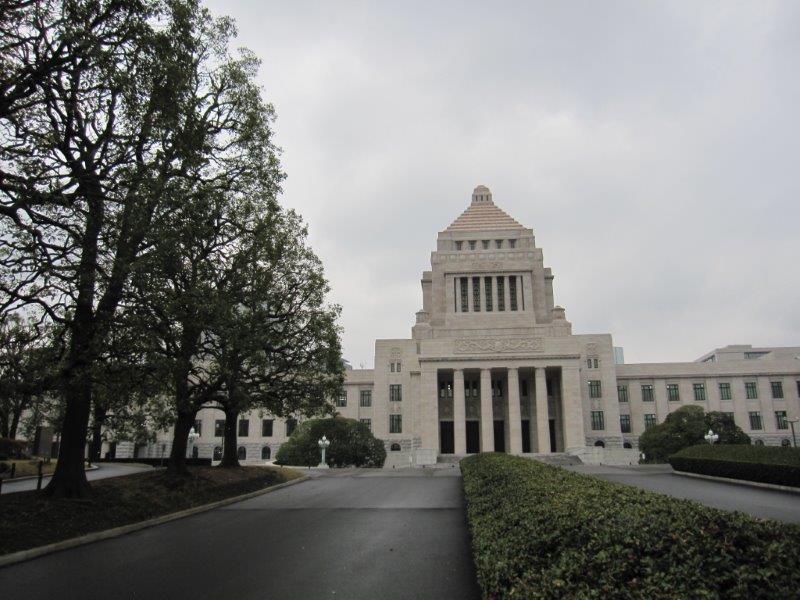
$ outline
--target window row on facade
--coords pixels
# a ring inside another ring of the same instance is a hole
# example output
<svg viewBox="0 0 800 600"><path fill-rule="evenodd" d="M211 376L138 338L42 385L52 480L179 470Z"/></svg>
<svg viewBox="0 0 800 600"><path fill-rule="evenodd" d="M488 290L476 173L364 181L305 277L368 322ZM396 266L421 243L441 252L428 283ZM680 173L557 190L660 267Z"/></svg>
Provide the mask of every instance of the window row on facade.
<svg viewBox="0 0 800 600"><path fill-rule="evenodd" d="M506 243L509 249L515 249L517 240L515 239L496 239L495 240L466 240L466 248L463 241L459 240L455 241L455 250L460 251L468 248L468 249L473 251L478 249L478 245L480 242L480 247L484 250L492 249L492 241L494 242L494 249L503 249Z"/></svg>
<svg viewBox="0 0 800 600"><path fill-rule="evenodd" d="M760 411L748 411L749 429L752 431L759 431L764 429L763 425L762 416ZM784 410L774 411L775 424L777 430L787 430L789 426L787 411ZM605 429L603 411L591 411L591 424L592 430L601 430ZM627 414L620 414L620 425L622 433L631 433L631 415ZM657 424L657 418L655 413L648 413L643 415L643 422L645 431ZM728 415L735 423L734 412L723 412Z"/></svg>
<svg viewBox="0 0 800 600"><path fill-rule="evenodd" d="M509 276L483 276L461 277L454 278L454 311L463 313L474 312L497 312L525 310L524 299L520 276L511 275Z"/></svg>
<svg viewBox="0 0 800 600"><path fill-rule="evenodd" d="M402 384L389 384L389 400L392 402L398 402L402 401ZM359 390L359 405L362 407L372 407L372 390ZM347 407L347 394L343 394L338 398L336 399L335 404L338 407Z"/></svg>
<svg viewBox="0 0 800 600"><path fill-rule="evenodd" d="M273 437L274 433L274 419L261 419L261 437ZM250 437L250 419L240 419L238 422L237 433L237 437L243 438ZM214 421L214 437L224 437L226 419L218 419ZM290 437L297 424L297 419L290 418L285 421L285 433L286 437ZM201 437L203 430L203 421L198 419L194 423L194 430L197 435Z"/></svg>
<svg viewBox="0 0 800 600"><path fill-rule="evenodd" d="M745 381L745 397L749 400L759 400L759 393L757 381ZM707 400L705 383L692 383L692 396L695 401L703 401ZM675 402L681 400L679 384L675 383L666 383L667 400ZM734 400L731 383L727 382L718 383L719 396L721 400ZM772 399L784 399L783 381L770 381L770 390ZM655 400L653 384L640 384L642 402L651 402ZM618 402L629 402L629 384L618 384ZM797 384L799 397L800 395L800 380ZM590 382L590 396L591 394L591 384L594 382Z"/></svg>

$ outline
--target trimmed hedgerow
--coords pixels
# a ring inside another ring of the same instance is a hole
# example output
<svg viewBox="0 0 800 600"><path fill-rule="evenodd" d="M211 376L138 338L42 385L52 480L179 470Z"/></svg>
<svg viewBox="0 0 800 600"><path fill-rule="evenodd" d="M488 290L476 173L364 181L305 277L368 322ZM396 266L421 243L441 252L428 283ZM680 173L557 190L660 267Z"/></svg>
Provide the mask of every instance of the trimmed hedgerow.
<svg viewBox="0 0 800 600"><path fill-rule="evenodd" d="M714 476L791 486L800 487L800 450L794 448L740 445L733 446L702 444L683 449L668 458L674 470Z"/></svg>
<svg viewBox="0 0 800 600"><path fill-rule="evenodd" d="M800 588L800 526L758 520L739 513L730 513L694 503L574 473L528 459L498 454L481 454L461 461L468 519L477 574L485 598L775 598Z"/></svg>

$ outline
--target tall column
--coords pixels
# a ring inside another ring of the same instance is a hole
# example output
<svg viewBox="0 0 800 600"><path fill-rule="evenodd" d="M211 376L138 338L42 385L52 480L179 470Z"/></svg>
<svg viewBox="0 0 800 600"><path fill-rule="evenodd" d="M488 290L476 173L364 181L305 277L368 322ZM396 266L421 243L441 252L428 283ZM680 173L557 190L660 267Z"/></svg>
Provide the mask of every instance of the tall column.
<svg viewBox="0 0 800 600"><path fill-rule="evenodd" d="M539 453L551 453L549 426L549 419L547 393L545 370L543 367L536 367L535 372L536 421Z"/></svg>
<svg viewBox="0 0 800 600"><path fill-rule="evenodd" d="M454 395L453 399L454 435L454 451L455 455L466 455L466 421L465 398L464 373L462 369L454 369Z"/></svg>
<svg viewBox="0 0 800 600"><path fill-rule="evenodd" d="M508 408L509 430L509 454L520 454L522 451L522 438L519 387L519 376L517 368L508 368Z"/></svg>
<svg viewBox="0 0 800 600"><path fill-rule="evenodd" d="M480 430L481 432L481 452L494 452L494 425L492 399L491 378L491 371L488 369L481 369L480 374L480 394L481 416Z"/></svg>
<svg viewBox="0 0 800 600"><path fill-rule="evenodd" d="M586 443L584 432L584 417L579 370L577 366L562 367L562 395L563 417L565 436L564 444L566 450L585 447Z"/></svg>
<svg viewBox="0 0 800 600"><path fill-rule="evenodd" d="M438 386L437 369L422 370L421 393L421 402L420 418L418 424L422 450L432 454L434 463L440 449L439 443ZM407 431L404 424L403 433Z"/></svg>

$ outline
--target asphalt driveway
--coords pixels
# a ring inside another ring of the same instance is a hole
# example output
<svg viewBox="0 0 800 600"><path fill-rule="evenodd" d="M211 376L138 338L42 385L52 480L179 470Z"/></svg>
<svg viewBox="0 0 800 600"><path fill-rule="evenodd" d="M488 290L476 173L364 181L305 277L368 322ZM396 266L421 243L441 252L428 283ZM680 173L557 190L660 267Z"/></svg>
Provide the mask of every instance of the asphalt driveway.
<svg viewBox="0 0 800 600"><path fill-rule="evenodd" d="M335 472L246 501L111 540L103 541L0 569L0 589L6 598L90 598L295 599L301 598L382 599L466 599L479 597L469 546L460 477L456 468L431 471L379 471Z"/></svg>
<svg viewBox="0 0 800 600"><path fill-rule="evenodd" d="M800 493L796 493L691 477L675 474L669 465L648 465L624 467L578 465L566 468L573 471L593 475L607 480L634 486L679 498L690 499L713 507L731 511L741 511L760 518L766 518L795 523L800 522Z"/></svg>

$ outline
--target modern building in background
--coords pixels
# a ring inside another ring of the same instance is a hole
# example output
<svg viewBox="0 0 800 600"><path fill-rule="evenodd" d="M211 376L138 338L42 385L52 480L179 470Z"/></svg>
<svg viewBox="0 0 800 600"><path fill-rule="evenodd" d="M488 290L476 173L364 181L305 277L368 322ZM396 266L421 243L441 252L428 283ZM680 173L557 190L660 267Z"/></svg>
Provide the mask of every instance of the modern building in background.
<svg viewBox="0 0 800 600"><path fill-rule="evenodd" d="M390 465L428 464L486 450L517 454L565 452L582 456L585 462L629 462L635 460L638 436L678 407L689 404L732 414L737 424L754 439L773 445L791 438L789 420L800 418L800 348L754 348L750 346L726 346L687 363L625 364L622 348L614 346L610 333L575 334L563 308L555 304L552 273L532 232L495 205L489 188L477 186L467 209L438 235L429 270L421 273L422 303L409 338L376 340L374 369L347 369L344 395L334 401L341 415L362 420L385 442ZM270 459L298 422L253 412L238 423L240 459L250 460ZM200 456L220 456L224 418L223 412L205 408L198 416L195 453ZM168 454L169 434L155 444L137 450L143 455ZM119 445L116 453L133 452Z"/></svg>

